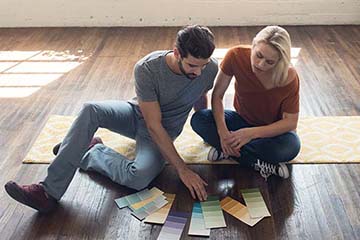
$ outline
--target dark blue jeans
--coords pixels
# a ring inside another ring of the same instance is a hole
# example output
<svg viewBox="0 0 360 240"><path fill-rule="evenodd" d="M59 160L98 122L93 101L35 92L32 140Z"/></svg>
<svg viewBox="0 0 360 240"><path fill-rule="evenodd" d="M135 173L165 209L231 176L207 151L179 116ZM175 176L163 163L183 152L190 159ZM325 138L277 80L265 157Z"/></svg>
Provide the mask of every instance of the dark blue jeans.
<svg viewBox="0 0 360 240"><path fill-rule="evenodd" d="M291 160L296 157L300 150L300 142L299 138L295 132L291 131L271 138L261 138L253 140L243 146L240 151L241 156L239 158L233 157L232 158L236 159L241 165L251 167L255 163L257 159L274 164L281 162L286 162ZM198 134L209 144L219 150L221 150L221 145L214 117L213 116L212 110L204 109L193 114L191 121L191 125L194 131ZM245 121L237 112L229 110L225 110L225 120L227 127L231 132L243 128L255 127Z"/></svg>

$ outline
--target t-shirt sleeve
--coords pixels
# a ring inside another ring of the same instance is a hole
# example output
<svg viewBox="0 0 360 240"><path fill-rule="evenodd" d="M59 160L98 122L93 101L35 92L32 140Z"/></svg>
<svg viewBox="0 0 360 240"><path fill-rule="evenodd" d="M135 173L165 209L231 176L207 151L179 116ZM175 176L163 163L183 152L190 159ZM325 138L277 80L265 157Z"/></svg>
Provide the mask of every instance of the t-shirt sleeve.
<svg viewBox="0 0 360 240"><path fill-rule="evenodd" d="M233 76L234 75L233 66L234 58L235 54L234 53L234 49L230 49L226 54L220 65L220 68L222 72L229 76Z"/></svg>
<svg viewBox="0 0 360 240"><path fill-rule="evenodd" d="M283 101L281 109L282 109L282 113L286 112L287 113L299 113L299 87L300 89L299 78L297 74L296 75L294 81L295 81L292 88L290 89L289 94L285 100Z"/></svg>
<svg viewBox="0 0 360 240"><path fill-rule="evenodd" d="M214 84L215 78L217 74L218 70L218 61L214 58L213 58L211 63L210 64L209 69L210 67L209 82L209 83L207 87L206 92L212 89Z"/></svg>
<svg viewBox="0 0 360 240"><path fill-rule="evenodd" d="M138 99L145 102L158 101L158 98L156 92L156 88L154 78L152 75L151 71L147 68L145 64L136 64L135 67L134 71L135 81L135 91Z"/></svg>

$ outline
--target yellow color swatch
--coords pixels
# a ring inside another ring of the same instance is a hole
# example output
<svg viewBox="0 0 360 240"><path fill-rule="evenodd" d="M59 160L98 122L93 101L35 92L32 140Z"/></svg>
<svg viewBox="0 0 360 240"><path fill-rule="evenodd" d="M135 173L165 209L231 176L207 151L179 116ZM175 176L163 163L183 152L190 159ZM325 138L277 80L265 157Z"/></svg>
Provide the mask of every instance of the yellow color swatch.
<svg viewBox="0 0 360 240"><path fill-rule="evenodd" d="M249 225L249 226L253 226L260 221L263 217L257 218L251 218L247 208L246 206L235 200L230 197L227 197L220 201L221 208L228 213L241 221Z"/></svg>
<svg viewBox="0 0 360 240"><path fill-rule="evenodd" d="M150 188L150 192L152 196L149 198L144 200L131 205L130 206L130 207L133 211L138 209L153 201L159 196L163 194L163 191L162 191L155 187L154 186L151 190Z"/></svg>
<svg viewBox="0 0 360 240"><path fill-rule="evenodd" d="M165 193L164 196L165 196L168 203L163 207L157 211L145 218L145 222L150 223L160 224L164 224L167 217L170 211L172 205L174 201L176 195L175 194L171 194Z"/></svg>

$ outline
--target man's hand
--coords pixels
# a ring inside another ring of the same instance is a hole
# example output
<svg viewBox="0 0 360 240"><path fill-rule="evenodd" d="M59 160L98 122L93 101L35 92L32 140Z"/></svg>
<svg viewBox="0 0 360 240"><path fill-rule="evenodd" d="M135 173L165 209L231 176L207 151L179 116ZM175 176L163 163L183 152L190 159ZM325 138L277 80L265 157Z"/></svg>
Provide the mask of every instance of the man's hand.
<svg viewBox="0 0 360 240"><path fill-rule="evenodd" d="M193 198L195 199L196 195L200 201L206 200L207 196L205 189L207 183L202 180L199 176L188 168L181 157L178 153L170 137L165 129L162 125L161 120L161 112L160 107L158 102L143 102L139 100L139 105L145 120L147 127L152 138L159 148L161 153L163 157L169 161L177 170L182 181L190 191Z"/></svg>
<svg viewBox="0 0 360 240"><path fill-rule="evenodd" d="M186 166L178 171L180 178L185 185L189 190L194 200L196 197L201 201L205 201L207 198L207 194L205 188L208 184L197 174Z"/></svg>

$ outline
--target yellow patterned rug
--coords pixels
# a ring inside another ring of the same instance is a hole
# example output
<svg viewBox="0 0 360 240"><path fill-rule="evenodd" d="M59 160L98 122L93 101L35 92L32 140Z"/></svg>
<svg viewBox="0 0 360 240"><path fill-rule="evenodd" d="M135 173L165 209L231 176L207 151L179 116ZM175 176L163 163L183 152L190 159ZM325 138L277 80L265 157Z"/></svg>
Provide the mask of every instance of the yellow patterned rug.
<svg viewBox="0 0 360 240"><path fill-rule="evenodd" d="M343 117L316 117L302 118L299 122L298 131L302 144L301 152L291 163L360 163L360 116ZM75 117L69 116L64 116L52 115L39 135L31 149L23 161L25 163L50 163L53 158L52 149L55 144L61 142ZM174 143L179 153L188 164L212 164L206 158L209 149L209 145L204 144L202 140L197 134L193 132L188 121L182 133ZM95 135L101 137L106 145L123 154L132 159L134 158L135 141L111 132L105 129L99 129ZM236 162L229 160L218 162L215 164L236 164Z"/></svg>

